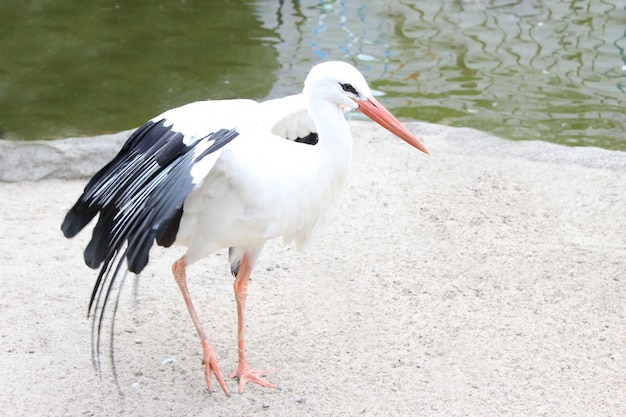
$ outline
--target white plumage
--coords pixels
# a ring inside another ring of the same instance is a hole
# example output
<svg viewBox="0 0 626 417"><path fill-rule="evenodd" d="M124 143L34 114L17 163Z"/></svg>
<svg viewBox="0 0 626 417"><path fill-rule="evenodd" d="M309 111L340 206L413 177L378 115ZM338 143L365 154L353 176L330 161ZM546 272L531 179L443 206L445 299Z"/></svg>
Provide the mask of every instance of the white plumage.
<svg viewBox="0 0 626 417"><path fill-rule="evenodd" d="M90 305L90 310L100 325L111 286L124 259L132 272L139 273L144 268L154 241L163 246L174 244L187 246L187 253L173 265L175 278L180 287L203 345L206 382L211 389L211 373L215 374L224 391L228 393L212 349L196 315L186 285L185 266L222 248L230 248L231 269L234 275L239 322L239 366L231 376L238 378L240 393L248 381L274 387L262 378L268 371L251 371L245 359L243 329L248 277L265 242L276 237L303 247L317 230L327 223L338 205L352 156L352 142L344 111L351 109L359 110L416 148L428 152L418 140L372 97L371 91L362 75L351 65L341 62L327 62L313 67L306 80L302 94L259 103L249 100L210 101L192 103L166 112L148 122L133 134L113 161L96 174L64 221L62 228L67 237L75 236L94 216L99 215L92 239L85 252L86 263L94 268L102 265ZM98 351L98 334L95 344Z"/></svg>

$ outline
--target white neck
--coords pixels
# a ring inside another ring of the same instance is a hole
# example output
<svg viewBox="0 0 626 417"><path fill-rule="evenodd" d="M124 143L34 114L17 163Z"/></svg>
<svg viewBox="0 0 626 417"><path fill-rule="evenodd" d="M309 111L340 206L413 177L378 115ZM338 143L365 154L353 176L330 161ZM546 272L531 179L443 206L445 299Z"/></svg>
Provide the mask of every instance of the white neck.
<svg viewBox="0 0 626 417"><path fill-rule="evenodd" d="M324 164L328 168L339 171L344 176L352 160L352 140L350 130L343 112L338 105L327 100L308 96L307 99L309 114L316 126L319 139L317 146L319 147L320 155L326 162L331 164L331 166Z"/></svg>

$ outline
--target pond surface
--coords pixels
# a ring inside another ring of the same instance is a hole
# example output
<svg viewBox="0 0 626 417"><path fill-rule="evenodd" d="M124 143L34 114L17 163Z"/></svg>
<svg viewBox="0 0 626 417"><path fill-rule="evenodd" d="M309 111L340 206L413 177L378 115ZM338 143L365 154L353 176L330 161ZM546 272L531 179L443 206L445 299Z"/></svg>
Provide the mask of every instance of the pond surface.
<svg viewBox="0 0 626 417"><path fill-rule="evenodd" d="M402 120L416 120L476 128L510 139L537 139L572 145L590 145L626 151L626 11L621 0L550 1L514 0L364 1L247 1L145 0L76 2L67 0L4 0L0 5L0 136L11 139L45 139L112 132L133 128L166 109L196 100L244 97L261 99L299 92L311 64L335 58L351 62L363 71L381 101Z"/></svg>

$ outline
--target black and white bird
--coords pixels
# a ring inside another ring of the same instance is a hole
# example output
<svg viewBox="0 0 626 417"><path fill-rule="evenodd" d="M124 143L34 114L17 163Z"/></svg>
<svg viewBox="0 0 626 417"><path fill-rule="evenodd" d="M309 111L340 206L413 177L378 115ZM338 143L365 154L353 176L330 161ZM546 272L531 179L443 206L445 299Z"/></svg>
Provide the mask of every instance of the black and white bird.
<svg viewBox="0 0 626 417"><path fill-rule="evenodd" d="M202 101L169 110L140 127L131 135L118 154L90 180L79 199L67 214L62 225L64 236L74 237L98 215L92 237L84 253L85 263L92 268L101 268L92 293L89 308L98 336L113 284L125 262L129 271L139 275L148 262L150 250L154 243L167 247L174 244L187 247L186 253L174 263L172 269L202 344L207 387L212 391L212 372L225 393L229 392L217 362L215 353L195 312L186 283L186 266L222 248L228 248L238 314L238 367L230 376L238 379L240 393L249 381L268 387L276 387L263 378L270 370L255 371L249 368L245 355L244 340L244 314L249 276L265 243L276 236L302 247L317 230L327 222L337 207L352 157L352 140L344 112L350 109L358 110L414 147L426 153L426 147L373 97L367 82L357 69L344 62L332 61L314 65L307 77L301 94L259 103L251 100Z"/></svg>

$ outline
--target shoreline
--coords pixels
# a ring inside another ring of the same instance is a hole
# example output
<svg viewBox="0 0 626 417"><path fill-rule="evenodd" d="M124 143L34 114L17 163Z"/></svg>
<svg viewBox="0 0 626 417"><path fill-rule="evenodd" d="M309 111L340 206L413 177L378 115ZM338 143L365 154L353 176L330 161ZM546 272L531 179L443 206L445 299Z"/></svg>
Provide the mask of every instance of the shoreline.
<svg viewBox="0 0 626 417"><path fill-rule="evenodd" d="M54 140L22 141L0 140L0 182L38 181L44 179L71 179L88 178L115 155L134 129L111 134L99 135L91 137L74 137ZM581 166L622 170L626 168L626 152L593 147L572 147L540 141L515 141L501 138L469 128L458 128L420 122L412 122L405 124L415 132L428 140L435 140L440 149L446 152L455 152L471 155L479 154L484 155L514 157L543 162L575 163ZM354 136L366 130L369 122L349 121Z"/></svg>

